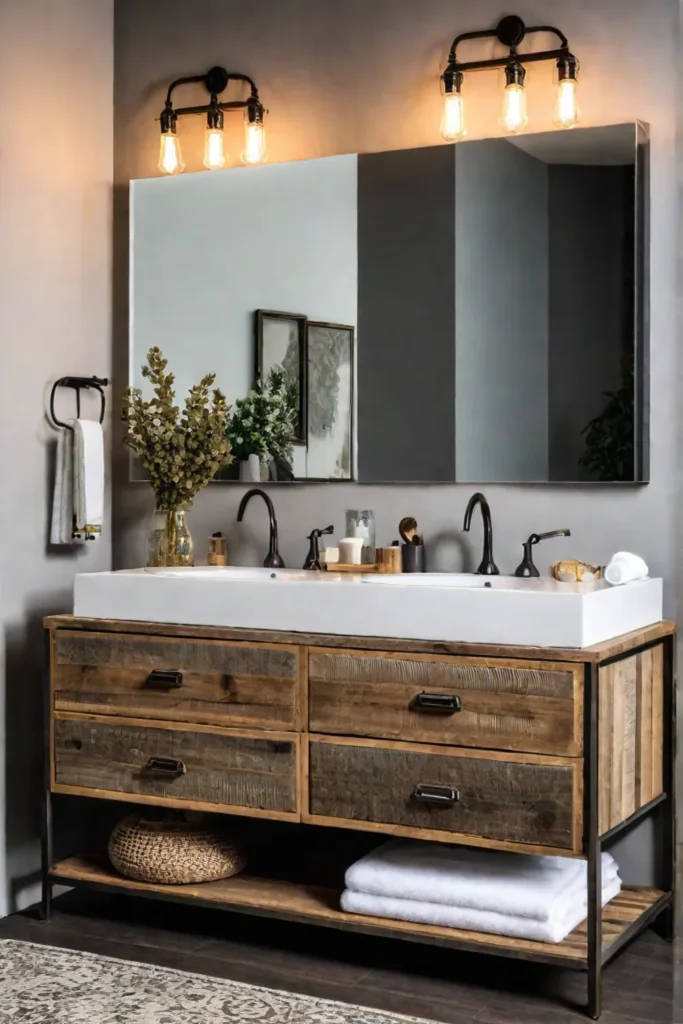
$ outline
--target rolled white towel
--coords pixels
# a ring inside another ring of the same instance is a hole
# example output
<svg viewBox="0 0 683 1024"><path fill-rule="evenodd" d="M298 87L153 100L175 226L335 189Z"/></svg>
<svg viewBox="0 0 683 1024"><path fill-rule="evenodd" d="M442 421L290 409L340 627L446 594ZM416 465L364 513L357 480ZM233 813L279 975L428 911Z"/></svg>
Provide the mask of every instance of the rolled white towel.
<svg viewBox="0 0 683 1024"><path fill-rule="evenodd" d="M541 942L560 943L587 918L587 895L585 890L581 898L568 898L556 905L555 912L550 920L543 921L491 911L373 895L345 890L341 898L341 908L346 912L369 916L507 936ZM621 882L614 868L603 881L602 902L603 907L618 895L621 890Z"/></svg>
<svg viewBox="0 0 683 1024"><path fill-rule="evenodd" d="M585 860L483 850L415 840L395 839L383 844L352 865L346 872L345 883L347 890L383 897L472 908L487 911L494 910L507 915L546 921L553 916L557 904L563 902L568 892L580 899L587 887L587 865ZM604 852L602 859L603 877L607 878L618 869L612 856Z"/></svg>
<svg viewBox="0 0 683 1024"><path fill-rule="evenodd" d="M617 552L612 558L605 571L605 578L611 585L620 585L647 578L649 571L647 564L641 557L629 552Z"/></svg>

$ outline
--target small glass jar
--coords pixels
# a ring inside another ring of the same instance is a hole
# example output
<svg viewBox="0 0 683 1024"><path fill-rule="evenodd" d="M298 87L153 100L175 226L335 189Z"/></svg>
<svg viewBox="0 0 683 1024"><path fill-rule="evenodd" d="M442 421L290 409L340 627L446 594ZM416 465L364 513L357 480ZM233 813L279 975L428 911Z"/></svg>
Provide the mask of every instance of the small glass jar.
<svg viewBox="0 0 683 1024"><path fill-rule="evenodd" d="M346 530L345 537L361 537L363 541L361 564L374 564L376 555L376 542L375 519L373 510L346 510Z"/></svg>
<svg viewBox="0 0 683 1024"><path fill-rule="evenodd" d="M177 567L194 565L194 549L192 537L186 522L186 513L183 508L167 511L155 511L154 528L148 539L147 546L147 567Z"/></svg>

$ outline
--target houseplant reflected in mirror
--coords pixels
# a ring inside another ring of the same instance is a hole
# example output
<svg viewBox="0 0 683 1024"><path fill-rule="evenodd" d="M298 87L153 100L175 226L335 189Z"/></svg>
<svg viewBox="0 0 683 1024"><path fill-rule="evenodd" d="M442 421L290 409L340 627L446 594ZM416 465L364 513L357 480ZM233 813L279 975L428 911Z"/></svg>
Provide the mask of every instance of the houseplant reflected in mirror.
<svg viewBox="0 0 683 1024"><path fill-rule="evenodd" d="M144 399L140 388L129 387L124 397L122 418L126 425L124 441L133 451L145 469L156 498L155 527L148 541L147 566L174 566L193 565L193 546L185 515L197 493L213 479L217 472L231 463L233 458L227 434L229 407L220 389L212 389L216 374L208 374L188 392L182 411L175 403L174 375L166 372L167 362L157 346L149 350L142 374L152 384L154 395L149 401Z"/></svg>
<svg viewBox="0 0 683 1024"><path fill-rule="evenodd" d="M264 381L258 376L253 388L245 398L236 400L235 409L228 426L228 437L233 457L239 463L240 481L252 482L293 479L292 458L298 420L298 391L296 382L282 367L273 367Z"/></svg>

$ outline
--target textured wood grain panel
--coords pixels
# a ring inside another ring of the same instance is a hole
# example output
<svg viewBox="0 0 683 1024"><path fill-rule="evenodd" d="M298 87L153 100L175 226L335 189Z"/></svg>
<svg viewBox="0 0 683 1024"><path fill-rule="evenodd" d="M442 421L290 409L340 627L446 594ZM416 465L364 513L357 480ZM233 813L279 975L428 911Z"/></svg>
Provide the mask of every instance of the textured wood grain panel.
<svg viewBox="0 0 683 1024"><path fill-rule="evenodd" d="M664 685L663 648L661 644L599 669L599 768L600 774L599 795L600 803L599 814L601 833L609 831L663 793L663 707Z"/></svg>
<svg viewBox="0 0 683 1024"><path fill-rule="evenodd" d="M391 825L461 833L501 841L572 850L576 844L577 780L582 762L577 760L482 752L457 753L452 750L403 744L319 741L311 739L309 755L309 808L311 815L327 818L379 822ZM418 802L413 795L418 784L456 788L460 799L452 806L437 806Z"/></svg>
<svg viewBox="0 0 683 1024"><path fill-rule="evenodd" d="M133 794L229 807L235 806L294 813L297 809L297 737L277 734L277 738L204 728L192 730L170 725L160 728L129 719L116 720L93 716L82 718L70 715L54 717L55 784L91 790ZM146 769L149 759L154 757L174 758L184 762L186 773L176 778L160 777Z"/></svg>
<svg viewBox="0 0 683 1024"><path fill-rule="evenodd" d="M320 634L223 627L177 625L166 623L151 623L120 620L97 620L69 615L47 616L44 621L47 628L108 632L119 634L147 634L151 636L185 637L247 642L260 644L267 643L384 651L408 652L443 655L520 659L524 658L554 662L595 663L620 654L675 632L675 623L664 621L596 645L581 649L545 648L511 645L476 644L456 641L428 641L370 637L356 637L333 634Z"/></svg>
<svg viewBox="0 0 683 1024"><path fill-rule="evenodd" d="M331 650L311 651L309 658L309 728L313 732L377 737L489 748L578 756L582 748L582 669L569 665L482 659L458 659L390 654L372 655L365 652L342 653ZM416 709L413 701L421 691L460 697L461 710L447 715Z"/></svg>
<svg viewBox="0 0 683 1024"><path fill-rule="evenodd" d="M271 728L294 728L298 725L299 657L297 648L158 638L141 636L60 631L55 634L54 679L56 709L66 711L88 710L102 714L115 714L190 722ZM182 685L179 689L159 690L148 687L148 677L153 670L179 671L183 673Z"/></svg>

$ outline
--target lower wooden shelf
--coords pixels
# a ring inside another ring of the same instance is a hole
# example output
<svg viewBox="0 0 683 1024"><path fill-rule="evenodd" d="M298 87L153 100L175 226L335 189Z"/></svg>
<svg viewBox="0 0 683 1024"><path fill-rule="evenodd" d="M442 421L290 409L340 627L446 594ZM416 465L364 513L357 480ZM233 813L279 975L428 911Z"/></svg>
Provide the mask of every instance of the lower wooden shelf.
<svg viewBox="0 0 683 1024"><path fill-rule="evenodd" d="M87 885L106 890L126 891L133 895L192 902L245 913L266 915L299 922L507 956L583 969L587 959L587 935L585 922L560 944L549 944L487 934L346 913L339 909L339 889L296 881L243 874L217 882L178 886L141 883L122 876L116 872L105 857L81 857L75 856L54 864L51 874L52 882L73 885ZM603 909L603 959L609 959L611 953L654 918L670 902L670 894L652 888L632 888L624 890Z"/></svg>

